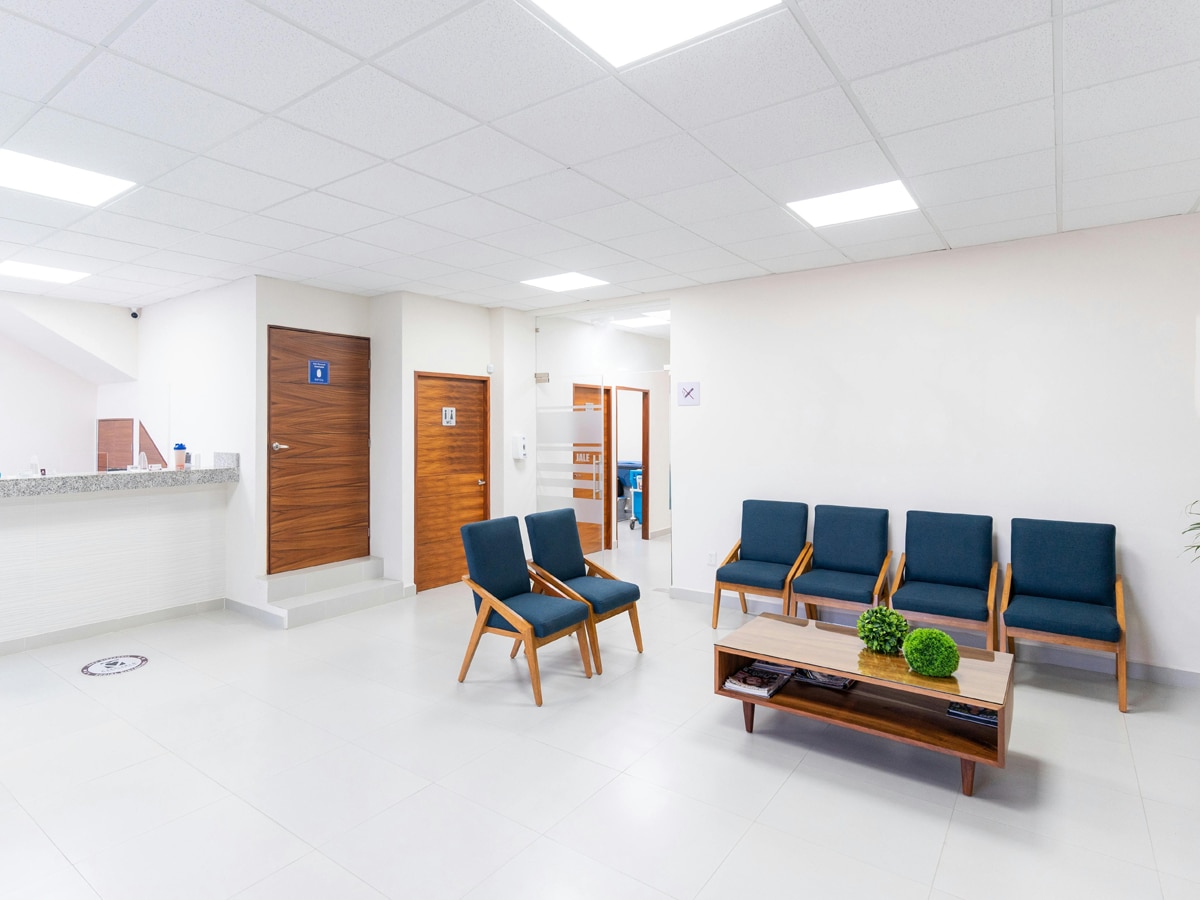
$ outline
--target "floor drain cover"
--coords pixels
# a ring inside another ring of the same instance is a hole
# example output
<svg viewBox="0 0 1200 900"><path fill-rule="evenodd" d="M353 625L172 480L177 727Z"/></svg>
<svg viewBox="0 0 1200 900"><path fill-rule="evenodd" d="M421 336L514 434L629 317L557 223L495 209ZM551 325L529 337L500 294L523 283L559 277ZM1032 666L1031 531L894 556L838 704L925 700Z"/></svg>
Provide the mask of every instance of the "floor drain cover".
<svg viewBox="0 0 1200 900"><path fill-rule="evenodd" d="M146 657L135 655L125 655L112 657L98 660L87 665L81 669L83 674L93 676L104 676L123 673L139 668L148 662Z"/></svg>

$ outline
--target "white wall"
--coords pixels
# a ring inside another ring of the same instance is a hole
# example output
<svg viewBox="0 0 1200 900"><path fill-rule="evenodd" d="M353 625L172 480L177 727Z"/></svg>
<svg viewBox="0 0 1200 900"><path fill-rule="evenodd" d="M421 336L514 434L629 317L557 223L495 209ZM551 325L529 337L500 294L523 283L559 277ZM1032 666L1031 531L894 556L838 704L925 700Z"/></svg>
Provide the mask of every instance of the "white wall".
<svg viewBox="0 0 1200 900"><path fill-rule="evenodd" d="M698 288L672 295L672 377L701 383L702 406L673 409L674 464L676 519L672 570L676 591L711 595L714 573L706 554L726 552L736 539L742 498L755 497L889 508L891 547L903 549L905 510L925 509L992 514L1002 568L1008 557L1010 519L1018 516L1115 523L1118 530L1118 564L1125 577L1130 661L1199 672L1200 570L1183 552L1184 505L1200 496L1200 422L1196 410L1200 215Z"/></svg>
<svg viewBox="0 0 1200 900"><path fill-rule="evenodd" d="M505 309L489 310L492 331L492 361L496 369L492 379L492 516L514 515L521 519L537 509L536 486L536 385L534 379L536 351L535 319L531 313ZM525 436L528 456L525 460L513 459L512 438L518 435Z"/></svg>

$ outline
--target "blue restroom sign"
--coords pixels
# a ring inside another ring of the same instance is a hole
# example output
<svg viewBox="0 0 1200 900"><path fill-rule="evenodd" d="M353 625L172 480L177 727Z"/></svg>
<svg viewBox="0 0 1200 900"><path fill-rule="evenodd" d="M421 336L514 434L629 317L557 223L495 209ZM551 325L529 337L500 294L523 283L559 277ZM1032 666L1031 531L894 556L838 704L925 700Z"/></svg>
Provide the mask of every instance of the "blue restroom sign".
<svg viewBox="0 0 1200 900"><path fill-rule="evenodd" d="M318 360L309 360L309 372L308 383L313 384L329 384L329 365L328 361Z"/></svg>

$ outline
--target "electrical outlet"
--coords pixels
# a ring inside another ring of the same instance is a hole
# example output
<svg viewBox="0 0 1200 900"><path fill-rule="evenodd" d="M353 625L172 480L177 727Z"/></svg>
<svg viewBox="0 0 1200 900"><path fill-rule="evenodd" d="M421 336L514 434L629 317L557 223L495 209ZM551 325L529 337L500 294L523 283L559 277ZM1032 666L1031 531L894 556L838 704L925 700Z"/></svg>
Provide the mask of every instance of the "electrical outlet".
<svg viewBox="0 0 1200 900"><path fill-rule="evenodd" d="M708 552L707 564L710 566L716 566L717 562L717 552Z"/></svg>

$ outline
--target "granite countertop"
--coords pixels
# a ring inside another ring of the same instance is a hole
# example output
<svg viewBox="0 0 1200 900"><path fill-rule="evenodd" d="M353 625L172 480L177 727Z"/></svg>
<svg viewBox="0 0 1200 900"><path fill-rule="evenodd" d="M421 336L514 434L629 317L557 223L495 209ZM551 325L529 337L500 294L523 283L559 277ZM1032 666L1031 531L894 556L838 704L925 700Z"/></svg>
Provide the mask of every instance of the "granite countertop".
<svg viewBox="0 0 1200 900"><path fill-rule="evenodd" d="M239 470L234 453L234 465L208 469L114 472L0 479L0 499L8 498L87 493L234 483L239 481Z"/></svg>

